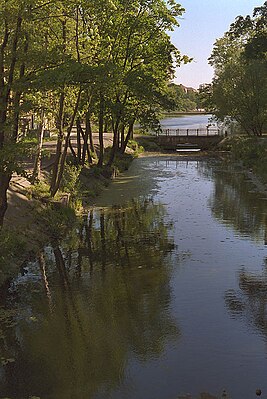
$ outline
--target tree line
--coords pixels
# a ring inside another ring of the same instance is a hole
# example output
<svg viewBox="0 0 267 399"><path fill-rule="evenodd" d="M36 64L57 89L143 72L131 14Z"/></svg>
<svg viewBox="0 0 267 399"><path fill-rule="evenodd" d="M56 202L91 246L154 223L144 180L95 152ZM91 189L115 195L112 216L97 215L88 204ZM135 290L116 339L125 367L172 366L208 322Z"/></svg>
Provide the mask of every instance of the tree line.
<svg viewBox="0 0 267 399"><path fill-rule="evenodd" d="M92 163L92 154L94 147L92 136L92 118L97 126L100 147L97 162L99 168L104 166L104 147L103 134L107 126L113 134L113 144L105 165L111 166L117 153L123 153L132 134L135 121L147 126L155 126L158 109L171 109L175 102L168 89L168 83L174 75L175 66L188 61L171 42L168 33L178 25L177 17L181 16L184 10L175 0L71 0L3 0L0 5L0 226L2 225L7 206L7 192L13 172L19 170L19 155L23 150L23 141L20 136L21 117L33 111L38 121L37 135L38 143L32 180L37 181L40 173L40 162L45 119L49 118L54 121L57 137L56 153L50 178L50 193L53 198L60 187L65 166L67 154L70 148L74 164L83 166ZM78 149L73 148L71 141L71 133L74 126L77 126L77 139Z"/></svg>
<svg viewBox="0 0 267 399"><path fill-rule="evenodd" d="M212 83L207 85L203 85L201 91L201 96L206 108L211 112L220 120L225 121L229 118L236 121L241 127L243 131L252 136L261 136L264 131L267 127L267 0L263 5L254 9L252 16L238 16L223 37L216 41L209 61L214 68L215 73Z"/></svg>

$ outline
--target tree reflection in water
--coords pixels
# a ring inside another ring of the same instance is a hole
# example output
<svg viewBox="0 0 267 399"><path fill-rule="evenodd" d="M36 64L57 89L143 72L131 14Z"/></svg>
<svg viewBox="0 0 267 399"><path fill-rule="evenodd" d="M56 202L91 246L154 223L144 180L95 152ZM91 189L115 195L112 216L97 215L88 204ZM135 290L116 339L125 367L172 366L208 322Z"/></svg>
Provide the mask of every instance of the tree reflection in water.
<svg viewBox="0 0 267 399"><path fill-rule="evenodd" d="M224 169L221 169L216 166L211 169L207 169L207 173L212 173L215 185L214 188L214 194L210 201L210 206L215 217L221 222L230 225L239 233L257 240L264 240L265 244L267 241L267 230L266 207L266 201L262 200L262 195L253 191L254 187L252 187L251 182L247 180L244 174L224 165Z"/></svg>
<svg viewBox="0 0 267 399"><path fill-rule="evenodd" d="M253 274L242 270L239 275L239 283L240 291L236 293L233 289L226 292L225 297L226 304L233 317L244 317L247 321L250 324L259 331L267 338L267 258L266 257L263 274L259 275Z"/></svg>
<svg viewBox="0 0 267 399"><path fill-rule="evenodd" d="M18 398L34 395L46 398L65 398L92 397L96 392L111 391L119 386L125 381L127 363L131 358L144 362L160 356L169 340L176 339L181 332L169 312L170 294L170 255L174 249L173 241L169 234L171 226L164 222L164 208L149 199L140 201L133 201L125 207L117 207L107 210L91 210L86 221L76 235L72 243L76 250L70 250L65 244L53 243L51 248L40 254L39 260L29 266L27 275L14 281L6 302L17 308L21 316L16 318L17 325L15 329L5 330L9 334L8 351L14 353L14 361L2 366L0 376L0 395Z"/></svg>
<svg viewBox="0 0 267 399"><path fill-rule="evenodd" d="M266 202L259 193L254 192L250 181L247 180L244 174L224 164L222 168L214 163L214 167L208 167L202 162L199 172L208 176L211 174L215 183L213 196L210 201L210 204L213 214L219 221L231 226L237 233L258 241L263 241L266 245L267 239ZM245 318L247 322L267 337L267 259L266 257L262 275L250 273L245 270L239 271L239 283L240 291L228 290L225 295L225 302L233 318L241 317Z"/></svg>

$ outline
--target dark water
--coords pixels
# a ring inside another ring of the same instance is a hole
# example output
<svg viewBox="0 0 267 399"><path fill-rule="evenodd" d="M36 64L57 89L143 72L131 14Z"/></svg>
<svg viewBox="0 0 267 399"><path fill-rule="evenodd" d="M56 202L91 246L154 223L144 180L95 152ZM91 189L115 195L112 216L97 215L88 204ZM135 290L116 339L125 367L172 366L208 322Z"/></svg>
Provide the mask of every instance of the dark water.
<svg viewBox="0 0 267 399"><path fill-rule="evenodd" d="M267 342L267 287L266 200L253 192L252 188L241 174L226 169L215 161L182 161L174 157L145 158L136 160L127 174L119 179L99 199L84 221L63 243L54 242L40 253L35 261L26 265L23 272L12 283L6 296L2 295L0 313L0 345L1 353L0 384L0 398L25 398L36 396L46 399L84 399L175 399L179 395L189 392L195 395L203 391L219 395L224 388L236 399L255 397L255 388L260 388L267 397Z"/></svg>

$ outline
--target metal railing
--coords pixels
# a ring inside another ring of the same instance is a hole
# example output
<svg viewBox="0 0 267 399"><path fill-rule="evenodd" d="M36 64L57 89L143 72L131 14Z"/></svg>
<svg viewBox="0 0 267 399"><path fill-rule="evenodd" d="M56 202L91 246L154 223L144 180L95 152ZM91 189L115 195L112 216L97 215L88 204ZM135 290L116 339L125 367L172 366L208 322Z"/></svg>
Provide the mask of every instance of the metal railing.
<svg viewBox="0 0 267 399"><path fill-rule="evenodd" d="M219 129L215 128L209 128L189 129L182 128L178 129L169 129L163 128L162 131L157 133L158 136L208 136L214 136L221 135L221 133Z"/></svg>

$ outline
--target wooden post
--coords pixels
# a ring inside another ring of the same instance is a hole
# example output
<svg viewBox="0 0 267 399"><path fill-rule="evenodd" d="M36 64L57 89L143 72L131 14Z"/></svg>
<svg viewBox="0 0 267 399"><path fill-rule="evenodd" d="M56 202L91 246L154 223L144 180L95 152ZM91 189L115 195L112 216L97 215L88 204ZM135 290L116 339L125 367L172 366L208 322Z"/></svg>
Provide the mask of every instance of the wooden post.
<svg viewBox="0 0 267 399"><path fill-rule="evenodd" d="M187 137L189 134L189 129L187 129Z"/></svg>
<svg viewBox="0 0 267 399"><path fill-rule="evenodd" d="M197 131L197 136L199 136L199 129L197 129L197 130L196 133Z"/></svg>

